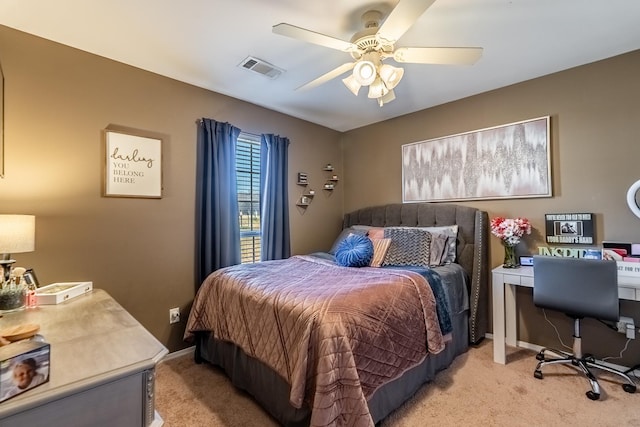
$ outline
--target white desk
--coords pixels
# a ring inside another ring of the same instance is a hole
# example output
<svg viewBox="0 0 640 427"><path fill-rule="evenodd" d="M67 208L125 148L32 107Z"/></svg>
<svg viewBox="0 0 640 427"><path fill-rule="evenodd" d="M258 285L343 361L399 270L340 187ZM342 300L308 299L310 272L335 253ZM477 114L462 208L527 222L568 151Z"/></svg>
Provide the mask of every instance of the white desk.
<svg viewBox="0 0 640 427"><path fill-rule="evenodd" d="M534 280L533 267L522 267L515 269L507 269L500 266L492 270L493 334L493 344L494 362L504 364L506 363L506 345L517 346L516 296L516 286L521 286L533 288ZM640 277L624 276L619 276L618 281L620 299L640 301Z"/></svg>

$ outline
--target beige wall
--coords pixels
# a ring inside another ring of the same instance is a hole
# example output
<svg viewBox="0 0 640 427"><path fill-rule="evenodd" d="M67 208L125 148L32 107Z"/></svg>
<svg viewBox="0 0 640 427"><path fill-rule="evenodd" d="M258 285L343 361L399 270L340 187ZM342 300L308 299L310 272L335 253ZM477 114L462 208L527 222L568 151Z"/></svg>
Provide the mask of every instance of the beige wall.
<svg viewBox="0 0 640 427"><path fill-rule="evenodd" d="M626 204L626 193L629 186L640 178L640 119L640 86L637 75L640 71L640 50L628 54L533 80L348 132L343 136L345 177L345 211L382 203L401 202L401 144L424 140L549 115L551 119L551 141L553 197L486 201L471 201L462 203L487 210L490 216L523 216L531 219L536 233L520 245L520 252L536 252L539 245L544 245L544 214L559 212L591 212L596 214L596 231L598 244L604 239L640 242L640 220L631 213ZM521 339L540 345L558 345L554 332L531 302L531 290L524 289L519 292ZM594 334L585 339L585 345L599 355L616 355L624 345L624 336L607 331L597 322L587 320L588 334ZM632 365L640 362L640 339L632 342L623 361ZM501 264L503 251L498 238L491 237L491 266ZM640 326L640 303L624 302L622 314L633 318ZM554 316L566 342L570 342L572 326L563 316Z"/></svg>
<svg viewBox="0 0 640 427"><path fill-rule="evenodd" d="M16 255L17 265L34 268L40 281L45 284L63 281L92 280L95 287L105 289L172 351L185 346L182 337L187 311L194 295L194 223L196 119L203 117L229 122L247 132L279 134L290 138L290 191L292 252L303 253L329 248L340 227L343 210L341 185L331 195L319 190L324 177L323 165L331 162L342 175L340 133L250 104L0 26L0 59L5 77L5 178L0 180L0 213L36 214L36 252ZM148 131L166 138L163 148L163 177L164 195L162 199L105 198L101 196L103 153L101 131L111 125ZM311 185L320 191L305 213L294 205L302 189L294 184L298 170L308 172ZM183 321L177 325L168 325L168 309L177 306L183 309Z"/></svg>

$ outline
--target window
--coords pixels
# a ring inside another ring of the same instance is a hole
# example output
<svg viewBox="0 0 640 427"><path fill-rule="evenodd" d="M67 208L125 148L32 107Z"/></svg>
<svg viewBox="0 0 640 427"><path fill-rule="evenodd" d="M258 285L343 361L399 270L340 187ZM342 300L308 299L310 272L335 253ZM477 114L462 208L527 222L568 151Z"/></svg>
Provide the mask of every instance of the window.
<svg viewBox="0 0 640 427"><path fill-rule="evenodd" d="M261 251L260 208L260 136L241 132L237 140L236 151L236 162L237 190L239 209L241 263L251 263L260 261Z"/></svg>

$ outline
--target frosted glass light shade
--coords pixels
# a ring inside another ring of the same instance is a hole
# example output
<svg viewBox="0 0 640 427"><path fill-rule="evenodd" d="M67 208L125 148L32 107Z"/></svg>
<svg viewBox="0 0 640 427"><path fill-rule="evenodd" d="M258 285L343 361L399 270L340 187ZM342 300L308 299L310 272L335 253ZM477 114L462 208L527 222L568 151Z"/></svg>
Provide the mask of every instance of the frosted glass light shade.
<svg viewBox="0 0 640 427"><path fill-rule="evenodd" d="M356 96L357 96L361 86L358 82L354 77L353 75L349 75L349 76L343 79L342 80L342 81L349 90Z"/></svg>
<svg viewBox="0 0 640 427"><path fill-rule="evenodd" d="M34 251L35 247L35 216L31 215L0 215L0 254L5 254L29 252Z"/></svg>
<svg viewBox="0 0 640 427"><path fill-rule="evenodd" d="M381 79L383 80L385 84L388 89L392 89L398 85L403 76L404 68L394 67L388 64L383 64L380 68L379 74Z"/></svg>
<svg viewBox="0 0 640 427"><path fill-rule="evenodd" d="M388 103L394 100L395 98L395 94L393 90L389 90L389 92L385 95L381 97L378 98L378 103L381 108L385 103Z"/></svg>
<svg viewBox="0 0 640 427"><path fill-rule="evenodd" d="M385 95L389 92L385 85L380 78L376 78L374 82L369 86L368 98L379 98Z"/></svg>
<svg viewBox="0 0 640 427"><path fill-rule="evenodd" d="M370 61L366 60L360 60L355 66L352 74L356 81L362 86L366 86L372 84L376 78L377 74L377 71L374 63Z"/></svg>

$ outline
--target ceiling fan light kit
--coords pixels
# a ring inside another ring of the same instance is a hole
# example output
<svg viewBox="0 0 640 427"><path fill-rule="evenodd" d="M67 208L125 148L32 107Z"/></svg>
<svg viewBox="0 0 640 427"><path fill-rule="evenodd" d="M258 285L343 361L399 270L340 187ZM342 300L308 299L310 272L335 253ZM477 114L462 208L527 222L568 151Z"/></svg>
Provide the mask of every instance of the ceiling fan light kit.
<svg viewBox="0 0 640 427"><path fill-rule="evenodd" d="M352 74L341 80L356 97L361 86L369 86L368 98L376 99L380 107L396 98L392 89L396 87L403 77L404 69L383 63L387 58L402 63L472 65L482 56L482 48L474 47L463 48L459 47L430 47L400 48L395 51L394 44L413 24L435 0L400 0L381 26L382 13L376 10L371 10L361 15L364 29L355 34L349 42L289 24L281 23L273 26L272 31L277 34L297 39L349 53L355 61L346 63L302 86L297 89L310 89L352 70Z"/></svg>
<svg viewBox="0 0 640 427"><path fill-rule="evenodd" d="M362 86L367 86L373 83L376 78L377 74L376 67L373 62L366 60L360 60L355 66L353 70L353 76L358 83Z"/></svg>
<svg viewBox="0 0 640 427"><path fill-rule="evenodd" d="M386 103L393 101L395 98L395 94L393 90L389 90L387 94L377 99L379 107L381 107Z"/></svg>
<svg viewBox="0 0 640 427"><path fill-rule="evenodd" d="M389 90L385 85L383 81L378 77L374 81L369 87L368 98L377 99L387 94Z"/></svg>
<svg viewBox="0 0 640 427"><path fill-rule="evenodd" d="M404 69L400 67L394 67L388 64L383 64L380 68L379 72L380 78L384 81L387 88L391 89L395 88L402 78L404 73Z"/></svg>
<svg viewBox="0 0 640 427"><path fill-rule="evenodd" d="M362 85L357 81L353 74L350 74L349 76L343 79L342 80L342 81L349 90L356 96L357 96Z"/></svg>

